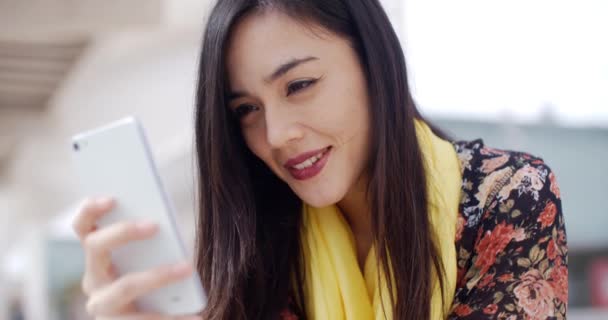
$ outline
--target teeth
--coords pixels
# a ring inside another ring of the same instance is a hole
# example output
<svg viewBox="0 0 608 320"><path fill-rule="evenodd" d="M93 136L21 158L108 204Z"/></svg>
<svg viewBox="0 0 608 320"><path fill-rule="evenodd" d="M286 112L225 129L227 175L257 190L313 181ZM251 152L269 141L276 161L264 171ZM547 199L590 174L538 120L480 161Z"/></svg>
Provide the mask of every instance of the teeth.
<svg viewBox="0 0 608 320"><path fill-rule="evenodd" d="M323 156L324 152L322 152L310 158L299 164L293 167L299 170L310 167L315 163Z"/></svg>

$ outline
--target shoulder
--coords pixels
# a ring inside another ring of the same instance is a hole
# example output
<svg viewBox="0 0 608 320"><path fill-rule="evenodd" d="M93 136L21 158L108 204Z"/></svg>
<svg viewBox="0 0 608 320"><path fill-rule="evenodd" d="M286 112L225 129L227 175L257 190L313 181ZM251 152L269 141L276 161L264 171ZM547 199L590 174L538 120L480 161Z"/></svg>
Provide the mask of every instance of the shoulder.
<svg viewBox="0 0 608 320"><path fill-rule="evenodd" d="M542 158L525 152L505 150L485 146L482 139L471 141L459 141L454 143L460 162L462 177L462 194L461 203L462 215L466 220L466 225L471 226L478 224L484 211L491 209L502 203L512 208L526 204L528 211L542 205L544 200L555 200L560 199L560 193L554 173Z"/></svg>
<svg viewBox="0 0 608 320"><path fill-rule="evenodd" d="M484 145L482 140L453 142L460 160L462 175L462 195L459 210L457 235L455 241L458 260L458 285L455 303L461 309L455 314L470 312L479 316L491 310L484 310L485 304L498 304L498 310L511 315L544 315L565 313L567 297L567 285L565 281L567 273L567 249L565 229L561 206L561 197L554 173L542 158L523 152L496 149ZM537 299L526 299L523 294L525 289L524 280L532 277L535 285L541 285L552 292ZM548 306L546 310L533 310L534 305L543 303ZM494 302L498 295L502 303Z"/></svg>
<svg viewBox="0 0 608 320"><path fill-rule="evenodd" d="M503 150L485 146L481 139L471 141L459 141L454 143L460 162L462 177L461 203L459 209L457 242L461 241L463 245L471 245L476 240L481 229L487 229L502 223L513 225L532 224L539 219L545 208L550 212L561 210L561 197L555 174L542 158L524 152Z"/></svg>
<svg viewBox="0 0 608 320"><path fill-rule="evenodd" d="M512 172L525 167L545 171L549 174L550 170L542 158L525 152L497 149L485 145L481 139L470 141L461 141L453 142L454 148L456 149L458 157L461 163L461 168L463 179L476 180L480 180L497 176L504 172Z"/></svg>

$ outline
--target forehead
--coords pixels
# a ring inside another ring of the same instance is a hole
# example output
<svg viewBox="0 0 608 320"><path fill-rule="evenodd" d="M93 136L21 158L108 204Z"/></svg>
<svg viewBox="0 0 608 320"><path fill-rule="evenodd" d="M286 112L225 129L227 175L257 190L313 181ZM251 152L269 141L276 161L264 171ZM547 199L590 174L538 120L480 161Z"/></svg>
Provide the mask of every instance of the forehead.
<svg viewBox="0 0 608 320"><path fill-rule="evenodd" d="M335 36L319 27L315 26L293 19L286 15L276 11L267 11L248 15L241 19L234 28L228 43L227 57L227 68L231 79L237 78L241 75L257 75L266 74L287 60L310 55L319 56L329 48Z"/></svg>

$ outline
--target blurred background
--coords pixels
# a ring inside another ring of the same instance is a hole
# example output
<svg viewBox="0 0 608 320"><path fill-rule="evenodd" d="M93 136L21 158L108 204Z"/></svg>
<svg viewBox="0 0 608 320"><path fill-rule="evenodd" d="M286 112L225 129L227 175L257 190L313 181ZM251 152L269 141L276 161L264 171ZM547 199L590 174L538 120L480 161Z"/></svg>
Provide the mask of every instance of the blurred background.
<svg viewBox="0 0 608 320"><path fill-rule="evenodd" d="M178 211L180 227L192 248L193 236L192 120L197 66L202 31L212 0L0 0L0 320L35 319L87 319L79 283L83 266L82 253L71 227L75 207L83 197L70 163L70 136L128 115L138 115L146 130L161 176ZM384 0L384 5L405 48L413 93L423 112L458 139L483 138L488 146L526 151L543 157L556 173L561 187L570 251L570 319L608 319L608 210L603 202L608 192L608 2L601 0L506 1L486 0Z"/></svg>

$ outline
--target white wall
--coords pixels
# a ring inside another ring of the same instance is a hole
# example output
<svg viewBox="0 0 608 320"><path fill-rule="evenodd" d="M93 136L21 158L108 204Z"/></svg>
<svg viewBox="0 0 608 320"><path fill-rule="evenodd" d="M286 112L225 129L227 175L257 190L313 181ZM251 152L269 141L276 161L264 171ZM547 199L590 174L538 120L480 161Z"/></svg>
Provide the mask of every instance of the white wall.
<svg viewBox="0 0 608 320"><path fill-rule="evenodd" d="M608 28L608 2L601 0L516 0L508 1L486 0L386 0L403 2L402 32L414 95L425 111L438 115L482 119L497 119L508 115L516 120L530 122L541 120L552 110L560 123L568 125L598 125L608 128L608 43L605 39Z"/></svg>

